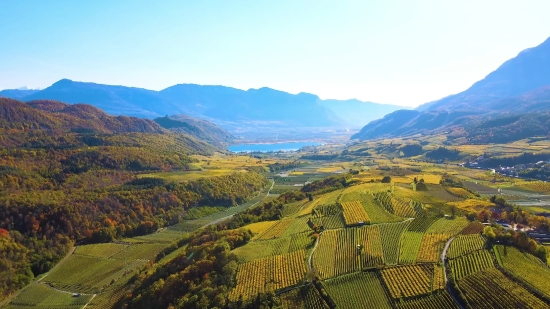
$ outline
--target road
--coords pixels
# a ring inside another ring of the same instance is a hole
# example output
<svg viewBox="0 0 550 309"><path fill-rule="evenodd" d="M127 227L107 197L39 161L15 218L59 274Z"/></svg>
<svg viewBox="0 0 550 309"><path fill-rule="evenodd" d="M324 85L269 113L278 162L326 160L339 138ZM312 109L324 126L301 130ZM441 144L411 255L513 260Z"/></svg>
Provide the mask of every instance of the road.
<svg viewBox="0 0 550 309"><path fill-rule="evenodd" d="M447 291L453 299L454 302L458 305L460 309L464 309L463 307L454 294L453 290L449 287L447 275L446 258L447 251L455 237L451 237L447 242L441 255L441 260L443 264L444 270L444 275L446 287Z"/></svg>

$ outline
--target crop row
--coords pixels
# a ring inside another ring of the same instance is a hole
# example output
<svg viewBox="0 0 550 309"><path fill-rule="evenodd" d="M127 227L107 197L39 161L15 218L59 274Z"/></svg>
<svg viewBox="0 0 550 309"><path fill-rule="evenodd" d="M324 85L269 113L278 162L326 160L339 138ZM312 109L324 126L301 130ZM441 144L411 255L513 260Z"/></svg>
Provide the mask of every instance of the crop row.
<svg viewBox="0 0 550 309"><path fill-rule="evenodd" d="M471 252L483 249L485 243L485 239L481 236L477 234L470 234L468 235L460 235L454 238L450 246L447 254L448 258L452 259L457 257L471 253Z"/></svg>
<svg viewBox="0 0 550 309"><path fill-rule="evenodd" d="M281 302L282 308L295 309L329 309L329 307L320 295L316 288L310 285L299 289L295 289L280 295Z"/></svg>
<svg viewBox="0 0 550 309"><path fill-rule="evenodd" d="M307 268L305 261L305 250L282 255L278 255L263 259L254 260L254 261L242 264L239 266L236 277L236 287L231 291L229 296L232 301L237 300L241 295L245 300L258 295L256 294L276 290L297 284L303 279Z"/></svg>
<svg viewBox="0 0 550 309"><path fill-rule="evenodd" d="M460 280L460 279L480 271L490 268L494 267L494 263L492 257L488 251L484 250L479 250L467 255L465 255L449 261L449 266L455 280Z"/></svg>
<svg viewBox="0 0 550 309"><path fill-rule="evenodd" d="M325 286L329 294L335 302L338 308L346 309L347 308L353 309L360 308L392 308L390 301L382 284L376 273L371 271L367 272L360 272L338 277L325 282Z"/></svg>
<svg viewBox="0 0 550 309"><path fill-rule="evenodd" d="M465 235L475 234L479 234L483 231L484 227L484 226L482 223L478 222L474 222L470 223L459 233Z"/></svg>
<svg viewBox="0 0 550 309"><path fill-rule="evenodd" d="M370 219L367 213L363 207L360 201L353 201L349 202L342 202L344 220L347 226L350 226L360 224L370 224Z"/></svg>
<svg viewBox="0 0 550 309"><path fill-rule="evenodd" d="M395 308L400 309L457 309L459 308L454 301L448 292L444 291L438 293L410 300L398 302L394 303Z"/></svg>
<svg viewBox="0 0 550 309"><path fill-rule="evenodd" d="M524 288L518 284L510 280L506 277L496 268L492 268L466 277L458 282L458 286L470 308L548 308L548 304L539 299Z"/></svg>
<svg viewBox="0 0 550 309"><path fill-rule="evenodd" d="M410 224L407 230L413 232L425 232L438 218L435 216L422 215L415 218Z"/></svg>
<svg viewBox="0 0 550 309"><path fill-rule="evenodd" d="M432 288L432 281L431 276L428 276L429 271L425 269L421 269L427 265L409 265L407 266L402 266L386 268L381 271L382 277L389 291L392 298L396 299L406 297L404 298L430 293Z"/></svg>
<svg viewBox="0 0 550 309"><path fill-rule="evenodd" d="M272 239L274 238L281 237L288 227L292 224L293 220L291 219L284 219L286 220L281 220L263 233L258 236L257 240L263 240Z"/></svg>
<svg viewBox="0 0 550 309"><path fill-rule="evenodd" d="M437 233L438 234L424 234L422 240L420 248L417 257L417 262L436 262L439 260L439 256L444 246L446 241L450 238L450 235Z"/></svg>
<svg viewBox="0 0 550 309"><path fill-rule="evenodd" d="M502 260L504 268L514 275L516 277L530 285L548 297L550 297L550 268L542 263L538 258L526 252L520 252L517 248L509 246L505 248L501 245L496 246L496 247Z"/></svg>

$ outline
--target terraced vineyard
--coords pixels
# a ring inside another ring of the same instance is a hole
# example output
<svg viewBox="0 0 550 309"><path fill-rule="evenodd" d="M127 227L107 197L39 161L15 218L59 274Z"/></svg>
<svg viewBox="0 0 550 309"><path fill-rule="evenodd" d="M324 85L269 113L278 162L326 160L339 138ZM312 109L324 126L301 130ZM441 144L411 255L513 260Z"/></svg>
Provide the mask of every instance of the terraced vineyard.
<svg viewBox="0 0 550 309"><path fill-rule="evenodd" d="M330 308L323 299L320 295L316 288L312 286L308 286L303 288L295 289L280 295L281 301L283 308L294 309L328 309Z"/></svg>
<svg viewBox="0 0 550 309"><path fill-rule="evenodd" d="M384 256L383 254L381 238L379 226L368 226L366 227L362 227L357 229L357 240L359 244L363 246L363 248L361 251L361 268L368 268L377 266L385 264Z"/></svg>
<svg viewBox="0 0 550 309"><path fill-rule="evenodd" d="M513 247L508 247L505 252L503 245L496 246L504 267L508 271L516 277L523 281L526 284L531 286L546 296L550 298L550 286L547 282L548 278L550 278L550 268L542 263L538 258L528 253L524 253Z"/></svg>
<svg viewBox="0 0 550 309"><path fill-rule="evenodd" d="M466 235L473 234L479 234L483 231L484 227L484 226L482 223L478 222L474 222L470 223L462 230L460 234Z"/></svg>
<svg viewBox="0 0 550 309"><path fill-rule="evenodd" d="M406 231L402 234L399 259L399 264L412 264L416 262L418 254L422 241L423 237L423 233Z"/></svg>
<svg viewBox="0 0 550 309"><path fill-rule="evenodd" d="M92 295L82 295L79 297L73 297L71 293L66 293L57 291L43 284L32 284L22 291L19 296L8 305L2 308L9 309L42 308L78 309L82 308L92 297Z"/></svg>
<svg viewBox="0 0 550 309"><path fill-rule="evenodd" d="M470 308L548 308L548 304L536 297L527 290L518 284L510 280L495 268L476 273L463 279L458 281L458 285Z"/></svg>
<svg viewBox="0 0 550 309"><path fill-rule="evenodd" d="M398 222L403 220L402 218L395 215L389 212L378 203L375 200L373 195L365 192L359 194L359 200L365 209L371 220L371 223L379 223Z"/></svg>
<svg viewBox="0 0 550 309"><path fill-rule="evenodd" d="M494 262L492 257L488 251L484 250L479 250L467 255L461 256L449 261L449 266L451 270L453 276L455 280L459 280L465 277L481 271L489 269L494 267Z"/></svg>
<svg viewBox="0 0 550 309"><path fill-rule="evenodd" d="M431 225L438 219L437 217L432 215L430 216L426 215L422 215L417 217L413 220L411 222L407 230L407 231L416 232L422 232L420 233L426 232Z"/></svg>
<svg viewBox="0 0 550 309"><path fill-rule="evenodd" d="M463 217L457 217L453 219L445 217L439 219L432 224L426 231L426 233L432 233L447 234L453 236L459 234L469 223L467 219Z"/></svg>
<svg viewBox="0 0 550 309"><path fill-rule="evenodd" d="M398 223L384 224L380 225L380 231L382 243L382 247L386 264L392 265L397 263L399 259L399 253L401 236L407 228L411 221L405 221Z"/></svg>
<svg viewBox="0 0 550 309"><path fill-rule="evenodd" d="M352 309L361 308L392 308L392 307L385 290L375 272L369 272L359 272L339 277L325 281L325 285L326 289L335 302L338 308L348 308Z"/></svg>
<svg viewBox="0 0 550 309"><path fill-rule="evenodd" d="M257 240L264 240L277 238L282 236L290 225L293 223L293 219L283 219L285 220L281 220L272 226L264 232L262 234L258 235Z"/></svg>
<svg viewBox="0 0 550 309"><path fill-rule="evenodd" d="M441 292L427 296L402 302L395 302L394 304L395 308L402 309L457 309L459 308L447 291L443 291Z"/></svg>
<svg viewBox="0 0 550 309"><path fill-rule="evenodd" d="M347 226L352 226L362 224L370 224L370 219L367 213L359 201L352 201L350 202L342 202L343 212L344 221Z"/></svg>
<svg viewBox="0 0 550 309"><path fill-rule="evenodd" d="M246 263L240 265L236 277L236 285L230 294L230 299L235 301L242 296L244 300L254 297L259 293L263 293L269 291L273 291L290 286L295 285L302 281L307 270L305 251L302 250L287 254L279 255L263 259L259 259Z"/></svg>
<svg viewBox="0 0 550 309"><path fill-rule="evenodd" d="M437 233L438 234L425 234L423 235L419 251L418 250L417 261L420 262L437 262L439 259L444 246L446 241L450 238L450 235Z"/></svg>
<svg viewBox="0 0 550 309"><path fill-rule="evenodd" d="M431 272L426 265L411 265L409 266L402 266L386 268L381 271L383 280L390 293L390 296L395 299L402 298L407 298L430 293L432 289L432 279Z"/></svg>
<svg viewBox="0 0 550 309"><path fill-rule="evenodd" d="M485 242L484 238L478 234L471 234L467 235L460 235L454 238L451 244L447 253L448 258L452 259L460 256L468 254L475 251L483 249Z"/></svg>

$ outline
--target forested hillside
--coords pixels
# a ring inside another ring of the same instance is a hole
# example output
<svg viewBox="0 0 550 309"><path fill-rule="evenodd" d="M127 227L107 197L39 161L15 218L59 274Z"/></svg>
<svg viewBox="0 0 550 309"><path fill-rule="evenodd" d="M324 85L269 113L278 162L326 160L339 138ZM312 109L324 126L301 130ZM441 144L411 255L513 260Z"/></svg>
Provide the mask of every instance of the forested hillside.
<svg viewBox="0 0 550 309"><path fill-rule="evenodd" d="M265 176L252 172L243 172L176 183L154 178L137 178L140 173L179 171L189 171L196 160L190 154L208 154L218 149L183 133L171 133L152 121L128 117L112 117L90 105L71 105L49 101L35 101L28 104L8 99L0 99L0 243L1 252L0 277L0 300L28 283L36 276L52 268L75 243L106 242L121 238L151 233L162 227L174 224L186 218L187 211L193 206L209 206L228 207L247 201L266 185Z"/></svg>

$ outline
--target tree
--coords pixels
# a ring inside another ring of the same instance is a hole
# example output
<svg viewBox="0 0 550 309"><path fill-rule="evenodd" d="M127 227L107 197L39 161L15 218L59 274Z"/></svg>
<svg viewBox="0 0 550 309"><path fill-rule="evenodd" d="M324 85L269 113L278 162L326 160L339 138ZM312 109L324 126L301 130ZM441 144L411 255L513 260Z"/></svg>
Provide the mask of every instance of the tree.
<svg viewBox="0 0 550 309"><path fill-rule="evenodd" d="M450 217L455 218L456 215L457 207L453 205L450 207L451 215L452 216Z"/></svg>
<svg viewBox="0 0 550 309"><path fill-rule="evenodd" d="M391 181L391 177L389 176L384 176L382 180L380 181L383 183L390 183Z"/></svg>

